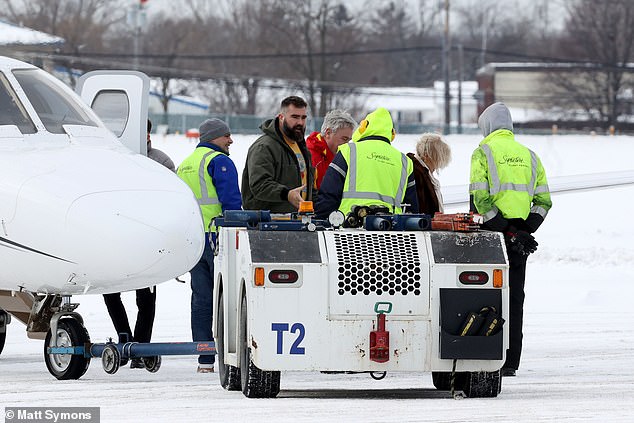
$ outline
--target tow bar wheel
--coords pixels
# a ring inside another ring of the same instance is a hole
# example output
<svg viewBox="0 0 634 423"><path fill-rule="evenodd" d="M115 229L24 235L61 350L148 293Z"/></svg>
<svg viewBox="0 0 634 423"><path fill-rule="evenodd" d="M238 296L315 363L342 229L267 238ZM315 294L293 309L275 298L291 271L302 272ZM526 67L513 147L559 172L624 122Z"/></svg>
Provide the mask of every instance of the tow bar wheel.
<svg viewBox="0 0 634 423"><path fill-rule="evenodd" d="M107 374L114 374L118 371L120 367L121 361L120 353L114 345L107 345L104 349L101 356L102 362L102 366L104 370Z"/></svg>
<svg viewBox="0 0 634 423"><path fill-rule="evenodd" d="M155 373L160 369L162 361L161 356L156 355L158 356L155 356L143 357L142 360L144 364L147 371L151 373Z"/></svg>
<svg viewBox="0 0 634 423"><path fill-rule="evenodd" d="M69 347L82 346L90 341L88 333L83 325L76 320L71 318L65 318L58 321L57 332L54 336L49 328L44 345L44 355L46 366L51 374L60 380L65 380L78 379L86 373L90 363L90 358L87 358L82 355L68 354L49 354L47 349L52 346L63 347Z"/></svg>

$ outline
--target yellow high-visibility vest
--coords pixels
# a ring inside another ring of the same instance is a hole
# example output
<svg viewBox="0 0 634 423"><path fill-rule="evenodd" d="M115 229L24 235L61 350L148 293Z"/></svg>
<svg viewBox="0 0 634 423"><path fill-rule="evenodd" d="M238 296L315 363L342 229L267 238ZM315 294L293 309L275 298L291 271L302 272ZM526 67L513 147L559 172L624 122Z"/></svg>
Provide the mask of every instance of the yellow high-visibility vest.
<svg viewBox="0 0 634 423"><path fill-rule="evenodd" d="M545 171L540 160L536 154L526 147L515 141L513 133L505 128L493 132L486 137L472 155L471 164L470 186L469 190L478 213L482 215L485 222L493 218L499 211L504 218L509 219L517 218L526 219L531 212L536 213L545 218L552 204Z"/></svg>
<svg viewBox="0 0 634 423"><path fill-rule="evenodd" d="M195 149L193 153L182 162L177 171L178 176L191 188L196 198L201 209L205 230L211 232L215 231L215 227L210 228L210 224L213 218L222 215L222 208L212 179L207 170L207 168L212 159L223 153L204 146L200 146Z"/></svg>

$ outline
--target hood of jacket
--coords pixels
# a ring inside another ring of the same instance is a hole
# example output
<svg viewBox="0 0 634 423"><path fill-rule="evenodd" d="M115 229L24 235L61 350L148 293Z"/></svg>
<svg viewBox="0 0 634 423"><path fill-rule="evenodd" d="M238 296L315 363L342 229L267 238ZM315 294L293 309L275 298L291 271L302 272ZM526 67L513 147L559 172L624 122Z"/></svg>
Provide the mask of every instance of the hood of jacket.
<svg viewBox="0 0 634 423"><path fill-rule="evenodd" d="M483 135L485 138L493 132L500 129L505 129L513 131L513 125L511 115L509 109L502 102L496 102L485 109L480 116L478 120L478 126L481 130Z"/></svg>
<svg viewBox="0 0 634 423"><path fill-rule="evenodd" d="M380 107L366 116L365 118L359 125L353 134L351 141L354 142L362 141L368 139L379 139L391 143L394 138L395 134L393 127L393 122L390 114L388 110Z"/></svg>
<svg viewBox="0 0 634 423"><path fill-rule="evenodd" d="M269 119L263 122L260 126L260 128L263 132L265 134L283 143L283 139L277 131L277 117L275 118Z"/></svg>

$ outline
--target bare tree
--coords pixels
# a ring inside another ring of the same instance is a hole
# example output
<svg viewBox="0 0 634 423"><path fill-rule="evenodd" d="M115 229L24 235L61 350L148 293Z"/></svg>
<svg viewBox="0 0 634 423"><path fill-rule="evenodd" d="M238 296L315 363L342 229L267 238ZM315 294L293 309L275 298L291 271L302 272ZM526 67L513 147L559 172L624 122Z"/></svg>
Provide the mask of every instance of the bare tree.
<svg viewBox="0 0 634 423"><path fill-rule="evenodd" d="M62 37L65 41L61 51L63 53L81 54L85 52L104 52L107 37L115 25L125 20L125 9L120 6L123 0L0 0L0 17L9 21ZM69 76L73 85L75 81L70 71ZM71 61L62 62L70 68Z"/></svg>
<svg viewBox="0 0 634 423"><path fill-rule="evenodd" d="M384 52L376 55L363 57L363 61L359 65L360 69L364 67L372 72L369 80L374 83L402 86L418 86L431 85L436 78L440 76L440 27L437 22L440 10L437 6L439 2L432 0L418 0L414 8L411 3L405 0L393 0L388 2L382 1L374 1L371 14L368 18L364 29L368 34L366 48ZM413 8L417 13L412 13Z"/></svg>
<svg viewBox="0 0 634 423"><path fill-rule="evenodd" d="M353 70L347 66L351 61L347 55L338 53L352 50L359 45L361 34L357 27L354 16L343 2L338 0L309 0L301 2L294 0L264 0L255 4L245 4L258 19L253 22L255 39L251 42L263 53L279 55L275 60L260 66L261 75L284 77L295 81L294 88L298 90L305 90L309 105L314 114L323 116L336 101L336 97L349 94L349 90L336 83L342 75Z"/></svg>
<svg viewBox="0 0 634 423"><path fill-rule="evenodd" d="M161 14L152 17L144 31L143 38L143 52L146 57L142 59L142 69L159 79L160 100L165 116L168 112L168 104L175 94L180 94L183 88L172 82L174 78L182 77L181 72L183 68L187 68L188 64L178 57L181 55L191 53L195 50L196 42L200 32L191 17L174 17Z"/></svg>
<svg viewBox="0 0 634 423"><path fill-rule="evenodd" d="M454 27L460 30L454 32L456 40L453 44L462 43L472 53L467 53L465 72L465 78L474 78L478 69L490 62L505 62L512 61L519 62L542 61L539 57L549 53L553 35L550 31L549 5L543 0L535 0L530 3L526 2L501 2L494 0L471 0L461 3L455 9L457 17Z"/></svg>
<svg viewBox="0 0 634 423"><path fill-rule="evenodd" d="M569 17L565 25L567 35L561 42L561 53L572 59L589 61L586 71L578 73L572 78L553 77L553 83L558 86L562 94L561 98L568 98L567 107L572 109L579 108L586 110L590 116L596 115L608 126L616 124L624 108L622 102L627 98L626 91L634 88L634 70L630 64L634 50L634 3L630 0L606 0L599 2L588 0L579 0L568 7Z"/></svg>

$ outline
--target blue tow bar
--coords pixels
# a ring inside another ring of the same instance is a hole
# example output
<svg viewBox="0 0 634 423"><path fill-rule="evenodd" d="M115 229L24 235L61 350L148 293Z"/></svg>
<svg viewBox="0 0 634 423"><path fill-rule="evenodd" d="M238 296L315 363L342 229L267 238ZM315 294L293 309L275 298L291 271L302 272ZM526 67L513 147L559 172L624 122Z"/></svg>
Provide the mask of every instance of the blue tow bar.
<svg viewBox="0 0 634 423"><path fill-rule="evenodd" d="M47 354L59 354L80 355L87 358L101 357L103 367L106 373L113 374L129 359L140 358L149 372L157 372L161 363L161 356L166 355L216 355L216 349L214 341L205 341L203 342L146 343L127 342L125 343L90 343L83 346L65 347L47 347Z"/></svg>
<svg viewBox="0 0 634 423"><path fill-rule="evenodd" d="M85 346L67 347L49 347L46 351L50 354L63 354L82 355L88 358L101 357L105 348L110 345L114 346L121 355L122 358L137 358L161 355L216 355L215 343L212 340L207 342L158 343L136 343L132 342L124 343L101 343L89 344Z"/></svg>

